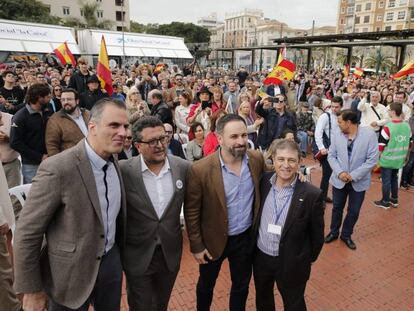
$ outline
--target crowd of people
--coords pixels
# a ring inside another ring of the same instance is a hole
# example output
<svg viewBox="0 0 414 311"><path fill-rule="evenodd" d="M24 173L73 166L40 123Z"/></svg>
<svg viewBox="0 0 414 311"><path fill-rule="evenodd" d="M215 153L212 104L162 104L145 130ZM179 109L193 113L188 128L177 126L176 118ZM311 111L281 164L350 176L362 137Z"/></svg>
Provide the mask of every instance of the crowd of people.
<svg viewBox="0 0 414 311"><path fill-rule="evenodd" d="M123 271L127 281L129 310L167 310L169 299L179 270L182 251L182 223L184 218L191 251L200 267L196 291L198 310L210 310L215 284L224 260L229 261L232 284L228 310L244 310L251 276L256 284L256 310L275 310L273 289L276 282L286 310L306 310L304 294L312 263L317 259L323 244L341 239L351 251L357 248L352 236L366 192L370 189L371 175L374 170L381 170L382 196L371 204L386 209L398 207L399 188L413 187L414 152L412 148L414 79L395 81L385 75L358 77L344 75L338 68L315 71L299 70L292 81L286 81L279 85L264 85L267 71L250 73L243 67L236 71L207 68L195 73L175 66L142 64L112 71L113 95L102 89L99 78L85 57L79 57L77 68L55 68L43 63L32 64L0 65L0 176L2 180L0 218L1 273L6 275L1 284L0 304L10 310L88 310L90 304L97 310L119 310ZM303 158L315 159L323 169L319 187L305 181L309 170L300 165ZM7 189L22 184L31 184L31 189L23 208L15 200L9 201ZM324 237L324 206L333 203L329 234ZM11 230L16 222L13 248ZM14 257L13 269L6 252ZM24 294L21 303L15 294Z"/></svg>

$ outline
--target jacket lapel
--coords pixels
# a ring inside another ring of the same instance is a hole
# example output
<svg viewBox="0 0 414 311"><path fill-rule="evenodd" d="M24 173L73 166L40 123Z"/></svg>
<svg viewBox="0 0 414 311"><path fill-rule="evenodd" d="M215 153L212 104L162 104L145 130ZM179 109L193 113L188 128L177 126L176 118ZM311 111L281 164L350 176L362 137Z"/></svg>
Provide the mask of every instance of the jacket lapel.
<svg viewBox="0 0 414 311"><path fill-rule="evenodd" d="M227 208L225 196L224 186L222 172L221 163L219 157L219 150L215 152L212 165L211 164L212 175L211 173L212 180L211 180L213 187L215 190L219 200L222 207L225 212L225 215L227 215Z"/></svg>
<svg viewBox="0 0 414 311"><path fill-rule="evenodd" d="M78 170L85 188L88 194L90 200L98 217L102 224L103 224L102 216L96 184L95 179L89 159L86 153L85 144L85 139L82 139L75 148L77 148L77 156L78 160L77 165Z"/></svg>
<svg viewBox="0 0 414 311"><path fill-rule="evenodd" d="M297 212L301 207L303 203L304 197L304 183L302 182L298 179L294 190L293 195L287 216L283 229L281 239L282 240L293 223L296 217Z"/></svg>
<svg viewBox="0 0 414 311"><path fill-rule="evenodd" d="M177 187L177 182L179 179L179 168L178 164L172 157L168 157L168 159L171 171L172 179L173 190L173 194L168 204L165 209L163 215L160 217L162 218L166 215L168 211L172 206L175 199L176 195L179 190Z"/></svg>

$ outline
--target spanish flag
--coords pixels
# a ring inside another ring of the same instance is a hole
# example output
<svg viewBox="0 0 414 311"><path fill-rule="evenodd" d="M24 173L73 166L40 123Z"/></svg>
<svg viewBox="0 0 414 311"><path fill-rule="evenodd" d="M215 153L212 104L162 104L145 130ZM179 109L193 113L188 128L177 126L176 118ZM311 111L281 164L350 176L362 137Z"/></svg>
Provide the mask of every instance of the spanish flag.
<svg viewBox="0 0 414 311"><path fill-rule="evenodd" d="M286 56L287 50L286 52L286 48L285 46L283 47L279 50L279 54L278 59L276 65L279 65Z"/></svg>
<svg viewBox="0 0 414 311"><path fill-rule="evenodd" d="M409 75L414 73L414 62L412 61L411 61L405 65L401 70L391 76L392 79L396 80L400 80Z"/></svg>
<svg viewBox="0 0 414 311"><path fill-rule="evenodd" d="M98 77L101 83L101 87L106 90L109 96L111 96L113 92L111 71L109 67L109 61L104 36L102 36L99 55L98 58L97 70L96 71Z"/></svg>
<svg viewBox="0 0 414 311"><path fill-rule="evenodd" d="M284 80L290 80L293 78L296 67L295 64L285 59L282 59L280 63L275 66L272 71L263 82L266 85L274 84L276 85L280 85L282 84Z"/></svg>
<svg viewBox="0 0 414 311"><path fill-rule="evenodd" d="M166 65L163 63L158 63L155 67L153 72L156 74L160 73L164 67Z"/></svg>
<svg viewBox="0 0 414 311"><path fill-rule="evenodd" d="M59 59L62 65L72 64L70 65L75 66L76 66L76 62L75 58L71 52L67 44L67 42L64 42L64 43L60 45L55 49L53 51Z"/></svg>
<svg viewBox="0 0 414 311"><path fill-rule="evenodd" d="M353 75L357 77L357 78L361 78L364 72L364 69L363 69L359 67L355 67L355 69L353 73Z"/></svg>
<svg viewBox="0 0 414 311"><path fill-rule="evenodd" d="M350 73L350 68L349 64L346 64L343 71L345 77L348 77Z"/></svg>

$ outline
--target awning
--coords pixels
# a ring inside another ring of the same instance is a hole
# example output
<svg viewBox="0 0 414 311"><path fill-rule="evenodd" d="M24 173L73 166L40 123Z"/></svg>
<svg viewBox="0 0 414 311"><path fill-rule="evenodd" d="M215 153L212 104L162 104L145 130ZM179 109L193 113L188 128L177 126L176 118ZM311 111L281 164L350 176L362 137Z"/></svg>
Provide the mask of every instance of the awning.
<svg viewBox="0 0 414 311"><path fill-rule="evenodd" d="M184 42L183 38L175 37L152 35L133 33L126 33L110 31L86 30L78 31L79 44L83 54L94 55L98 55L102 35L104 36L107 48L108 55L112 56L150 57L175 58L191 59L193 58Z"/></svg>
<svg viewBox="0 0 414 311"><path fill-rule="evenodd" d="M35 24L4 20L0 20L0 51L15 52L40 53L52 53L56 47L66 41L68 44L69 48L73 54L80 54L80 51L74 37L74 30L71 28L51 25Z"/></svg>

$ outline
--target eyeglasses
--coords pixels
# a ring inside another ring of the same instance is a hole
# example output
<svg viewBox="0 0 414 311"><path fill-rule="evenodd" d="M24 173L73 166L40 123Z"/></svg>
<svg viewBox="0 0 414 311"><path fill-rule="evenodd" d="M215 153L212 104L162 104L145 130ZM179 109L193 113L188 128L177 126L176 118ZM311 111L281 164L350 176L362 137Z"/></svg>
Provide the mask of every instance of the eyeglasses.
<svg viewBox="0 0 414 311"><path fill-rule="evenodd" d="M165 131L166 134L173 134L173 131Z"/></svg>
<svg viewBox="0 0 414 311"><path fill-rule="evenodd" d="M168 138L168 136L161 136L161 137L153 139L149 141L139 141L137 142L147 144L151 147L154 147L158 145L158 143L163 144L165 144L167 142Z"/></svg>
<svg viewBox="0 0 414 311"><path fill-rule="evenodd" d="M126 139L131 140L132 140L132 136L127 136Z"/></svg>
<svg viewBox="0 0 414 311"><path fill-rule="evenodd" d="M56 92L59 91L60 92L63 90L59 88L53 90Z"/></svg>

